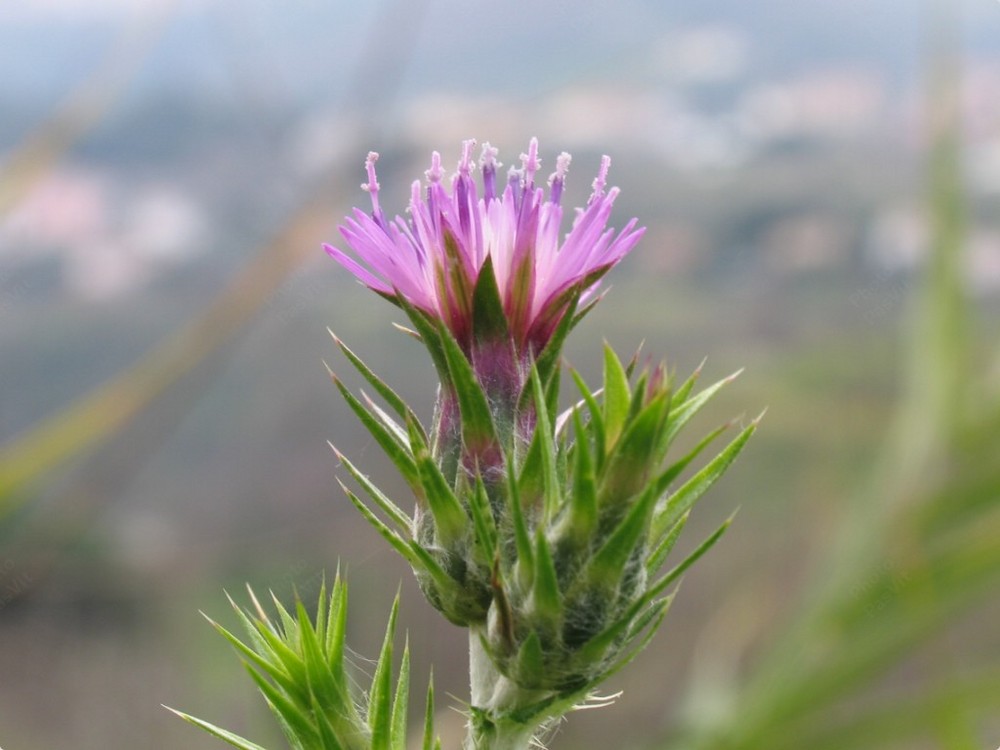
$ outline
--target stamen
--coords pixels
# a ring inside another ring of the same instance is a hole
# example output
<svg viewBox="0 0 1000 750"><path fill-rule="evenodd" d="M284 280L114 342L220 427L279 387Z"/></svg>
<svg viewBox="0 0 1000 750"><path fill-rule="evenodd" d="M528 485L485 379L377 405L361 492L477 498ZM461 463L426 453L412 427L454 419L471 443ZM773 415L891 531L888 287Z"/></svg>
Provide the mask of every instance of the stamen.
<svg viewBox="0 0 1000 750"><path fill-rule="evenodd" d="M489 142L484 142L480 159L480 164L483 176L484 194L484 199L487 203L495 199L496 195L495 179L497 169L502 166L496 158L499 150L491 146Z"/></svg>
<svg viewBox="0 0 1000 750"><path fill-rule="evenodd" d="M435 151L432 154L431 165L430 169L425 171L425 175L431 183L436 183L440 182L443 172L441 165L441 158L439 152Z"/></svg>
<svg viewBox="0 0 1000 750"><path fill-rule="evenodd" d="M458 171L464 175L469 175L471 169L472 155L472 150L475 146L477 142L473 139L463 141L463 146L462 157L458 166Z"/></svg>
<svg viewBox="0 0 1000 750"><path fill-rule="evenodd" d="M378 194L380 186L377 180L374 163L380 158L378 152L370 151L365 161L365 166L368 178L368 182L361 185L362 189L370 194L374 212L379 212Z"/></svg>
<svg viewBox="0 0 1000 750"><path fill-rule="evenodd" d="M524 183L524 170L512 166L508 171L508 187L511 188L515 205L520 205L522 190Z"/></svg>
<svg viewBox="0 0 1000 750"><path fill-rule="evenodd" d="M562 152L557 158L556 163L556 170L549 178L548 183L550 186L550 202L558 204L560 201L566 175L572 158L570 154L566 152Z"/></svg>
<svg viewBox="0 0 1000 750"><path fill-rule="evenodd" d="M480 158L480 165L483 170L490 169L494 172L503 165L497 159L498 149L494 147L488 142L483 142L482 151Z"/></svg>
<svg viewBox="0 0 1000 750"><path fill-rule="evenodd" d="M535 174L538 170L540 166L540 161L538 158L538 143L537 138L532 138L529 144L528 154L522 153L520 157L524 173L525 185L527 187L533 184Z"/></svg>
<svg viewBox="0 0 1000 750"><path fill-rule="evenodd" d="M601 163L598 175L592 183L593 191L591 198L593 200L603 196L606 184L606 180L610 165L610 156L604 155L601 159Z"/></svg>

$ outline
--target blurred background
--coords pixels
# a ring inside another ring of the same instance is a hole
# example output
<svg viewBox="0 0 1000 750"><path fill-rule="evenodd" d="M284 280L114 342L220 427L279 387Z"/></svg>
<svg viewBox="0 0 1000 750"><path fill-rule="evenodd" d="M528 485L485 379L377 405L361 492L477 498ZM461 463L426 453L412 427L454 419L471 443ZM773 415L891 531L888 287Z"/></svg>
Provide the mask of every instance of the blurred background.
<svg viewBox="0 0 1000 750"><path fill-rule="evenodd" d="M466 695L465 633L444 623L420 597L409 571L340 496L329 439L401 500L404 486L332 389L322 359L356 385L325 331L329 325L429 419L435 381L423 349L390 327L400 314L354 282L319 249L353 204L365 206L363 156L378 150L383 207L400 212L435 148L451 166L465 137L492 141L508 166L536 135L546 170L563 149L574 155L565 205L584 201L602 152L612 155L611 182L621 187L614 225L636 216L650 229L637 250L611 275L612 292L571 338L566 355L593 383L603 337L624 355L640 343L685 375L707 356L706 383L748 367L691 429L703 434L724 420L770 407L762 431L690 523L689 548L739 506L739 518L723 542L689 574L665 626L645 656L607 686L625 693L614 707L573 715L551 742L554 748L993 748L1000 744L1000 169L1000 2L646 0L477 3L457 0L241 0L41 0L0 5L0 742L5 750L220 747L161 708L168 703L275 748L283 746L268 713L227 646L197 613L233 624L222 590L240 597L245 581L290 601L296 588L307 601L340 561L353 590L349 638L362 671L375 654L396 587L414 655L413 690L421 694L432 664L445 738L462 735L459 701Z"/></svg>

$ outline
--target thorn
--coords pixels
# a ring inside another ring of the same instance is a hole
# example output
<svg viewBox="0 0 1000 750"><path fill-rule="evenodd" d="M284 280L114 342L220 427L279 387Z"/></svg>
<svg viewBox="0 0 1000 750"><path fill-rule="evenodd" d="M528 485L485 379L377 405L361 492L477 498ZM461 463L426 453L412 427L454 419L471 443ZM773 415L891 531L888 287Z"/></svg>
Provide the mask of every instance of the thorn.
<svg viewBox="0 0 1000 750"><path fill-rule="evenodd" d="M273 629L274 629L265 611L256 596L249 583L247 583L246 586L248 593L260 619Z"/></svg>
<svg viewBox="0 0 1000 750"><path fill-rule="evenodd" d="M726 378L723 382L727 384L732 382L741 375L744 371L746 367L742 367L730 375Z"/></svg>
<svg viewBox="0 0 1000 750"><path fill-rule="evenodd" d="M414 338L419 341L422 340L419 333L411 329L397 323L393 322L392 326L398 330Z"/></svg>
<svg viewBox="0 0 1000 750"><path fill-rule="evenodd" d="M761 413L752 421L752 424L755 428L759 424L767 412L770 407L765 407Z"/></svg>

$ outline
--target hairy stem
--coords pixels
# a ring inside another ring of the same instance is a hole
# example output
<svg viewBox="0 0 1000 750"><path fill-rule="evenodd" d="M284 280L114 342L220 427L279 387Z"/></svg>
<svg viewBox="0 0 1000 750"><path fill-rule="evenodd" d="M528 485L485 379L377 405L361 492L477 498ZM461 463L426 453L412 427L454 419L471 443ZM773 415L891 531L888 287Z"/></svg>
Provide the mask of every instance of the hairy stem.
<svg viewBox="0 0 1000 750"><path fill-rule="evenodd" d="M465 750L525 750L532 746L532 740L545 722L531 719L521 720L517 716L519 711L547 697L548 692L524 690L498 672L482 645L482 628L474 627L469 630L471 706L468 733L465 744Z"/></svg>

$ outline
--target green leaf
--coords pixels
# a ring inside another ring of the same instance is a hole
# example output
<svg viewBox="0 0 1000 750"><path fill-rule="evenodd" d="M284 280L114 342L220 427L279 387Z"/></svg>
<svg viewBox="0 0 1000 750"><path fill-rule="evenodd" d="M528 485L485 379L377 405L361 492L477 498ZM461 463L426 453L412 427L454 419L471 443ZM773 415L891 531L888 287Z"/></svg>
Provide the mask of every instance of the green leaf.
<svg viewBox="0 0 1000 750"><path fill-rule="evenodd" d="M426 700L422 744L422 750L433 750L434 738L434 698L433 673L429 681Z"/></svg>
<svg viewBox="0 0 1000 750"><path fill-rule="evenodd" d="M241 750L266 750L265 748L219 727L164 705L164 707L168 710L187 722L202 729L212 735Z"/></svg>
<svg viewBox="0 0 1000 750"><path fill-rule="evenodd" d="M391 750L392 717L391 696L391 678L394 631L397 617L399 598L397 594L393 604L376 668L369 697L368 724L372 733L371 750Z"/></svg>
<svg viewBox="0 0 1000 750"><path fill-rule="evenodd" d="M410 663L410 652L407 638L405 643L396 685L396 690L392 706L391 750L406 750L407 732L407 716L409 697Z"/></svg>
<svg viewBox="0 0 1000 750"><path fill-rule="evenodd" d="M621 362L609 345L605 344L604 349L604 417L605 433L608 446L613 447L624 429L630 401L630 392L628 380Z"/></svg>
<svg viewBox="0 0 1000 750"><path fill-rule="evenodd" d="M338 572L330 596L330 604L327 616L328 625L325 646L327 661L331 673L341 678L344 674L344 652L346 636L348 597L348 591Z"/></svg>
<svg viewBox="0 0 1000 750"><path fill-rule="evenodd" d="M658 538L676 523L715 482L722 476L742 450L751 436L756 431L760 418L759 416L733 440L727 447L668 498L662 509L653 517L652 538Z"/></svg>
<svg viewBox="0 0 1000 750"><path fill-rule="evenodd" d="M331 722L329 718L319 705L314 701L313 715L315 718L317 726L317 730L323 750L346 750L345 744L340 741L336 729ZM348 728L349 736L353 736L357 732L352 728ZM308 750L304 746L302 750Z"/></svg>
<svg viewBox="0 0 1000 750"><path fill-rule="evenodd" d="M306 745L318 742L318 733L311 720L297 703L292 701L272 684L248 665L244 664L247 672L271 706L273 712L281 717L295 735Z"/></svg>
<svg viewBox="0 0 1000 750"><path fill-rule="evenodd" d="M266 674L278 684L287 692L294 695L298 689L298 685L288 674L284 667L265 658L245 644L228 630L203 614L211 625L237 650L242 657ZM303 701L308 697L303 691L296 696Z"/></svg>
<svg viewBox="0 0 1000 750"><path fill-rule="evenodd" d="M351 704L350 697L341 691L341 687L331 675L326 656L303 603L299 600L296 604L299 637L310 690L315 700L324 711L335 710L343 714L344 706Z"/></svg>

